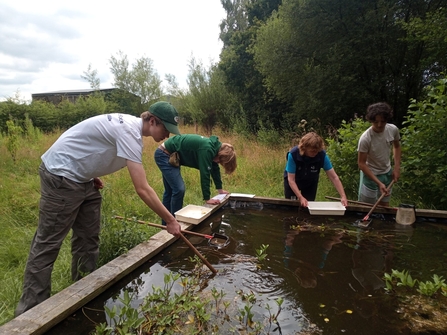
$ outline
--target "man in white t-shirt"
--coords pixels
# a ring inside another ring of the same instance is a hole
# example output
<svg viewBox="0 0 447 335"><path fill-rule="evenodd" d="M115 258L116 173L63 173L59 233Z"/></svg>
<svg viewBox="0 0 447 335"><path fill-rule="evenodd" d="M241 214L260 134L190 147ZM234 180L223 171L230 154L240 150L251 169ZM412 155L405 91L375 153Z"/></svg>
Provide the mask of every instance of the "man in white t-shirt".
<svg viewBox="0 0 447 335"><path fill-rule="evenodd" d="M401 150L399 129L394 125L388 123L392 116L392 109L387 103L381 102L368 106L366 117L371 123L371 127L366 130L361 136L358 143L358 164L360 171L359 201L366 202L374 204L383 193L385 195L379 204L385 206L389 206L390 196L391 192L387 192L387 187L393 179L396 183L400 176ZM391 165L391 146L393 149L394 169Z"/></svg>
<svg viewBox="0 0 447 335"><path fill-rule="evenodd" d="M178 125L178 113L170 103L161 101L152 105L140 117L124 114L114 113L95 116L80 122L63 133L56 141L42 156L42 163L39 169L41 184L41 198L39 208L39 223L32 242L24 276L23 292L15 313L17 316L50 297L51 289L51 272L62 243L68 233L72 228L72 279L76 280L95 270L99 252L100 213L102 197L99 191L103 186L99 177L115 172L122 168L127 167L136 191L142 200L167 223L167 231L175 236L179 236L181 228L173 215L164 207L156 193L148 183L142 163L143 137L151 136L157 143L169 137L170 133L179 134Z"/></svg>

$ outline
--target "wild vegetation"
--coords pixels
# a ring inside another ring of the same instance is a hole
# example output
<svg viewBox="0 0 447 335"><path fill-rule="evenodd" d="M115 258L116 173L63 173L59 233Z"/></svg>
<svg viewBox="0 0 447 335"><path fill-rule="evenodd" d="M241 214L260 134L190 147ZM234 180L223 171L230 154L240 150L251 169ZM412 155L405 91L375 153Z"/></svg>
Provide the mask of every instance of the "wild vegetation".
<svg viewBox="0 0 447 335"><path fill-rule="evenodd" d="M262 306L267 311L265 319L258 320L252 310L255 305L259 303L255 293L239 290L235 298L228 299L224 291L215 287L209 287L209 278L198 257L190 258L190 260L195 266L189 276L182 276L178 273L165 274L163 287L153 287L152 292L145 297L143 302L138 308L132 307L133 294L128 291L124 291L122 297L117 298L123 306L119 307L115 305L111 308L105 307L105 312L111 320L110 324L102 323L96 325L94 335L128 334L211 334L236 333L242 331L247 334L273 334L277 326L282 304L284 300L280 297L275 300L273 306L269 304ZM258 251L257 264L258 267L266 255L262 246ZM173 293L174 284L181 287L181 292Z"/></svg>
<svg viewBox="0 0 447 335"><path fill-rule="evenodd" d="M60 135L61 131L45 134L34 127L29 133L22 133L18 138L15 163L6 145L9 138L5 132L0 138L0 227L2 231L0 235L0 324L10 320L21 293L24 268L32 238L37 226L40 191L38 168L41 161L40 157ZM125 224L113 219L114 214L132 217L159 224L160 220L141 200L134 190L127 170L123 169L112 175L103 177L105 184L103 191L102 224L99 265L103 265L159 231L159 229L131 222ZM216 130L215 134L223 141L231 143L235 146L238 156L238 169L231 176L223 175L223 187L231 192L252 193L262 196L282 197L282 175L285 164L285 156L290 144L284 143L274 149L255 141L249 141L245 138ZM57 292L71 284L69 275L71 258L69 236L64 243L53 271L52 292ZM146 139L143 157L143 161L149 183L161 198L163 190L161 174L153 159L153 154L158 144L151 139ZM184 204L203 204L198 171L184 167L182 174L185 180L187 190ZM325 195L336 195L332 187L323 180L320 189L319 197L323 200ZM194 128L185 126L180 129L186 133L194 132Z"/></svg>
<svg viewBox="0 0 447 335"><path fill-rule="evenodd" d="M0 324L12 318L14 308L20 296L24 268L31 240L37 225L40 186L37 172L41 156L62 133L57 126L52 132L45 133L34 125L27 113L24 119L9 119L6 131L0 135L0 166L2 178L0 184L0 225L2 232L0 239ZM427 101L419 102L414 101L407 128L403 129L404 156L413 153L411 142L419 148L432 148L426 152L426 161L433 161L433 165L420 164L420 172L413 160L409 160L413 172L428 175L429 170L434 181L429 191L418 184L419 189L411 187L411 175L406 176L404 167L402 182L398 183L392 199L392 206L402 201L414 203L418 206L443 204L442 190L445 186L445 166L434 158L442 158L446 150L441 146L445 142L446 104L445 81L441 81L429 90ZM286 137L281 137L273 130L260 131L258 138L243 133L229 133L216 128L212 131L223 141L231 143L235 146L238 156L238 168L232 176L223 175L224 187L232 192L249 193L270 197L283 197L282 178L286 153L295 143ZM127 171L123 169L112 176L104 176L102 228L99 265L104 264L151 236L157 229L130 222L124 225L112 217L117 214L157 223L160 219L142 203L134 191ZM342 179L350 199L354 199L358 174L355 149L357 136L367 125L361 118L345 123L336 133L336 137L328 138L328 151L335 168ZM69 239L64 242L53 272L53 293L57 292L71 284L68 276L70 265ZM157 145L152 139L145 139L144 163L149 183L161 197L163 190L161 176L152 157ZM185 168L183 173L187 189L185 204L202 204L198 171ZM71 112L88 117L87 110L91 104L104 106L101 96L94 96L83 104L70 106ZM326 195L337 196L335 190L322 173L317 199L323 201ZM299 127L300 134L313 130L319 125L302 120ZM15 109L23 108L32 113L32 106L8 102ZM196 126L182 126L182 133L195 133ZM433 198L426 197L425 192L439 192L440 196ZM41 113L45 116L45 104L39 103ZM432 119L431 109L436 109L436 118ZM52 111L54 107L48 104L48 111ZM438 166L432 172L430 166Z"/></svg>
<svg viewBox="0 0 447 335"><path fill-rule="evenodd" d="M119 52L109 60L115 87L121 89L108 97L98 94L78 100L75 105L65 100L57 106L40 101L26 102L18 95L0 103L0 229L0 324L10 319L20 294L24 264L37 222L40 184L37 172L41 155L65 129L88 117L108 112L125 112L137 116L156 100L167 99L175 105L183 119L183 133L217 134L222 140L235 145L239 158L237 171L233 176L224 176L224 186L231 191L282 198L282 175L287 151L303 133L315 130L327 140L329 156L345 187L349 199L355 199L358 186L358 175L356 146L359 135L369 124L361 117L369 103L386 100L395 108L395 121L401 129L403 154L401 179L394 188L393 205L409 202L424 208L447 209L447 91L446 84L447 14L442 1L422 0L407 2L387 0L359 4L358 0L316 0L312 1L272 0L243 1L237 0L221 0L227 15L221 23L222 54L219 61L208 68L192 57L189 64L188 89L181 88L172 74L165 77L169 87L164 88L150 58L142 57L131 64L124 53ZM114 214L131 216L157 223L159 219L145 207L132 188L128 173L124 170L105 178L100 265L119 255L154 233L156 229L130 223L124 226L111 218ZM53 272L53 293L71 284L67 276L70 261L69 244L66 240ZM150 185L161 195L163 188L159 172L152 158L157 143L146 139L144 161ZM202 203L196 170L183 169L187 190L185 203ZM338 195L323 174L317 200L324 200L325 195ZM90 65L83 77L93 89L99 89L101 84L95 70Z"/></svg>

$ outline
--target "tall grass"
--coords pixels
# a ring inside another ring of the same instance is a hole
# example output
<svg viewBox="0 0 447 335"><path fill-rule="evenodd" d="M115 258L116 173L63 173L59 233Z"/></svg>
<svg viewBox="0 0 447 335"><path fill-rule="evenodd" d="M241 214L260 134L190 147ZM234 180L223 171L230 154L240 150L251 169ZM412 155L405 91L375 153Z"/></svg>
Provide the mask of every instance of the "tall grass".
<svg viewBox="0 0 447 335"><path fill-rule="evenodd" d="M40 157L59 136L60 132L51 134L35 136L32 140L28 138L21 138L15 164L6 147L6 136L0 136L0 311L0 325L13 318L14 311L21 293L24 267L27 259L30 244L38 223L38 207L40 195L40 182L38 174L38 168L41 162ZM101 240L99 265L103 264L153 235L158 229L129 222L124 224L113 219L114 215L132 216L155 223L160 223L160 219L137 196L126 168L111 175L102 177L105 184L103 195ZM283 174L286 154L291 145L287 143L276 144L274 149L269 145L265 145L236 134L222 133L216 130L220 140L234 145L238 156L238 167L232 175L223 175L223 188L231 192L247 193L268 197L283 197ZM69 235L64 242L54 267L52 278L52 294L70 285L70 246ZM143 162L149 182L161 199L163 191L163 185L160 172L153 159L153 154L158 145L152 138L146 138L144 144ZM187 188L184 204L203 204L198 170L182 167L182 172ZM323 173L316 200L324 200L324 195L339 196ZM193 128L183 127L182 133L195 133ZM218 194L213 185L211 195Z"/></svg>

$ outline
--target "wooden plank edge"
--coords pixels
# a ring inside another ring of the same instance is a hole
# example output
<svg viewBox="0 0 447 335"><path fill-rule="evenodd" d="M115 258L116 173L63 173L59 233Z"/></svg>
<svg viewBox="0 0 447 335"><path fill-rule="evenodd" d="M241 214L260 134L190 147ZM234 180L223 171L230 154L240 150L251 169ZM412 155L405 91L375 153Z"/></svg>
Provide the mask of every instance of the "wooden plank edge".
<svg viewBox="0 0 447 335"><path fill-rule="evenodd" d="M247 202L259 202L271 204L276 205L284 205L289 206L300 207L299 201L282 198L274 198L258 196L250 197L230 196L229 201L234 201L232 200ZM415 211L417 217L436 218L447 219L447 210L440 210L422 209L416 208ZM361 205L349 204L345 209L349 212L363 212L367 213L372 207ZM396 210L392 208L376 208L373 213L390 214L395 214Z"/></svg>
<svg viewBox="0 0 447 335"><path fill-rule="evenodd" d="M23 335L27 334L34 335L39 335L44 333L69 316L90 301L105 291L122 278L136 269L164 249L176 241L175 237L165 231L160 231L148 240L138 245L130 250L125 254L121 255L70 286L59 292L43 302L1 326L0 327L0 335ZM187 230L191 227L182 225L182 229Z"/></svg>
<svg viewBox="0 0 447 335"><path fill-rule="evenodd" d="M6 323L0 327L0 335L39 335L44 333L105 291L122 278L133 271L170 245L177 239L166 231L162 230L154 235L147 241L140 244L101 267L85 277L69 286L38 305ZM215 212L223 206L230 200L227 196L219 205L205 205L212 208L211 214ZM196 225L187 223L180 222L183 230L190 230Z"/></svg>

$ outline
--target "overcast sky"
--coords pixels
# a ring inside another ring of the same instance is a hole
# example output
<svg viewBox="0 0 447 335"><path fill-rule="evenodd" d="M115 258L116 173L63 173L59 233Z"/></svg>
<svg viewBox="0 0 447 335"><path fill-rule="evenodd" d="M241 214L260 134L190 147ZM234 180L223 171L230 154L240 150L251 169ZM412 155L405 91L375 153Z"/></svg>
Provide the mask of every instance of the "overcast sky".
<svg viewBox="0 0 447 335"><path fill-rule="evenodd" d="M0 100L14 96L18 90L22 99L31 100L31 93L42 93L52 91L90 88L89 83L80 77L90 64L96 70L101 81L101 88L112 88L113 77L110 70L109 59L121 50L128 58L131 64L136 58L147 57L152 59L154 67L162 80L167 73L175 75L179 84L186 88L187 64L192 55L208 67L210 63L218 61L222 44L219 39L219 24L226 14L219 0L126 0L122 1L84 0L0 0Z"/></svg>

